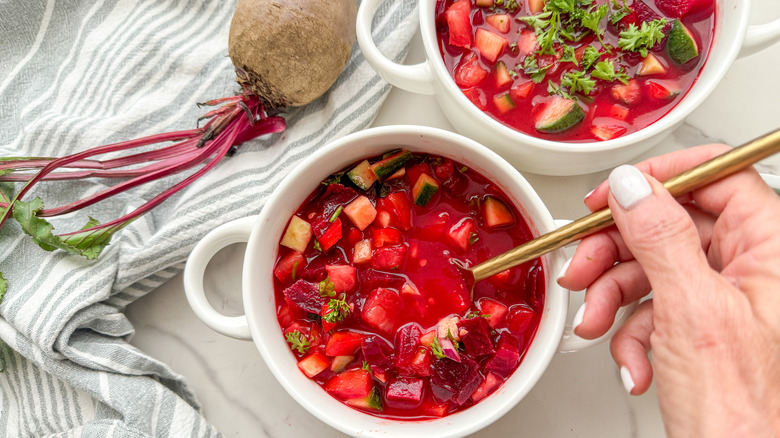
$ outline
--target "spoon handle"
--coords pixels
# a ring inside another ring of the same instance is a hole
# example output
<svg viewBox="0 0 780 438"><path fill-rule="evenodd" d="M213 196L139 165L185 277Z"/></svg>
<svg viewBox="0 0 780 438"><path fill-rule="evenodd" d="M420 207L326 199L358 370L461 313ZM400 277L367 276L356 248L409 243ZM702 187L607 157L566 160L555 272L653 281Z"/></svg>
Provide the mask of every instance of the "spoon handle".
<svg viewBox="0 0 780 438"><path fill-rule="evenodd" d="M526 262L581 239L615 223L609 208L604 208L527 242L513 249L470 268L476 281L489 277L499 272ZM665 181L664 186L675 198L730 175L768 157L780 152L780 129L724 153Z"/></svg>

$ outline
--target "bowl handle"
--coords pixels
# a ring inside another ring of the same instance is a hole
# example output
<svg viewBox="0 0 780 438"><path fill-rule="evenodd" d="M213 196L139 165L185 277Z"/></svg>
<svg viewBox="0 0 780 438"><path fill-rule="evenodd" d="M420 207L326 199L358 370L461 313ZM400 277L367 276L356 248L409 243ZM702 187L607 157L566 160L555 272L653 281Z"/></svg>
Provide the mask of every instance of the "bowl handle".
<svg viewBox="0 0 780 438"><path fill-rule="evenodd" d="M224 335L243 340L252 340L246 316L227 316L214 309L206 297L203 282L205 271L209 262L219 250L231 244L247 242L257 217L247 217L224 224L208 233L194 248L187 261L183 274L184 289L188 301L195 314L210 328Z"/></svg>
<svg viewBox="0 0 780 438"><path fill-rule="evenodd" d="M596 339L588 340L578 337L573 331L573 327L571 323L566 324L562 338L558 348L560 353L567 353L579 351L599 344L610 338L628 319L636 310L638 304L636 302L623 307L616 314L615 320L608 332ZM556 226L561 227L571 222L570 220L555 220Z"/></svg>
<svg viewBox="0 0 780 438"><path fill-rule="evenodd" d="M363 0L360 5L356 22L356 34L358 43L365 58L372 67L383 78L392 85L410 92L427 95L435 94L433 85L434 79L428 61L413 65L405 65L394 62L383 55L374 42L371 32L371 27L376 11L384 0Z"/></svg>
<svg viewBox="0 0 780 438"><path fill-rule="evenodd" d="M771 22L759 25L752 25L748 26L742 48L738 56L742 58L758 52L780 41L780 18Z"/></svg>

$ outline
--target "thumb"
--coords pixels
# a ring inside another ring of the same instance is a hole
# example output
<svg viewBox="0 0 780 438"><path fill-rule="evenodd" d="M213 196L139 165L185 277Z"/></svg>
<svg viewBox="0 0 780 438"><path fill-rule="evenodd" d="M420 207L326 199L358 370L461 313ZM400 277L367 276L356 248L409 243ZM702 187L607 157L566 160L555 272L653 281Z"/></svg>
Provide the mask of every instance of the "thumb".
<svg viewBox="0 0 780 438"><path fill-rule="evenodd" d="M701 241L694 222L686 211L657 180L644 174L635 167L624 165L613 170L608 179L611 194L608 201L616 224L624 241L634 258L639 262L655 293L657 305L662 303L664 291L670 291L677 296L683 288L691 291L712 273L701 247ZM693 288L684 288L689 285Z"/></svg>

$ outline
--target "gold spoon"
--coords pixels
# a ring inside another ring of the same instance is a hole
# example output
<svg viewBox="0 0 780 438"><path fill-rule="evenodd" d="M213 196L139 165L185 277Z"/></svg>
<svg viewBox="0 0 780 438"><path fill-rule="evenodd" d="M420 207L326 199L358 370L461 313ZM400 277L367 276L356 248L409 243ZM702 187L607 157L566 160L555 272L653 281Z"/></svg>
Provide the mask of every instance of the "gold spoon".
<svg viewBox="0 0 780 438"><path fill-rule="evenodd" d="M504 253L469 268L459 260L451 260L460 270L473 294L473 285L479 281L510 268L534 259L568 244L574 242L614 224L610 209L604 208L518 246ZM675 198L730 175L774 154L780 152L780 130L777 130L713 158L691 169L669 179L662 184Z"/></svg>

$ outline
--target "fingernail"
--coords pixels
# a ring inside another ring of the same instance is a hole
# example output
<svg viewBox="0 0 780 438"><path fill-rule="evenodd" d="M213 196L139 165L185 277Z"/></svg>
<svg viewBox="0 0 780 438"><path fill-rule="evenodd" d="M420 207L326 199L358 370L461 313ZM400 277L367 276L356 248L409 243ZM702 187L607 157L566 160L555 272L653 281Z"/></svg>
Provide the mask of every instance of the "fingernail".
<svg viewBox="0 0 780 438"><path fill-rule="evenodd" d="M608 179L610 189L615 198L624 209L629 209L642 200L653 194L652 189L642 173L636 167L628 165L621 165L613 170L610 174Z"/></svg>
<svg viewBox="0 0 780 438"><path fill-rule="evenodd" d="M635 385L630 372L627 367L623 366L620 369L620 374L622 382L627 393L630 394L633 389Z"/></svg>
<svg viewBox="0 0 780 438"><path fill-rule="evenodd" d="M588 198L592 196L596 189L594 189L592 190L586 194L584 198L583 198L585 202L589 199Z"/></svg>
<svg viewBox="0 0 780 438"><path fill-rule="evenodd" d="M574 317L572 325L573 329L571 330L576 331L577 328L583 321L587 303L583 303L581 307L578 310Z"/></svg>
<svg viewBox="0 0 780 438"><path fill-rule="evenodd" d="M564 264L560 270L558 274L558 276L556 280L558 282L565 277L565 276L572 261L572 258L569 258Z"/></svg>

